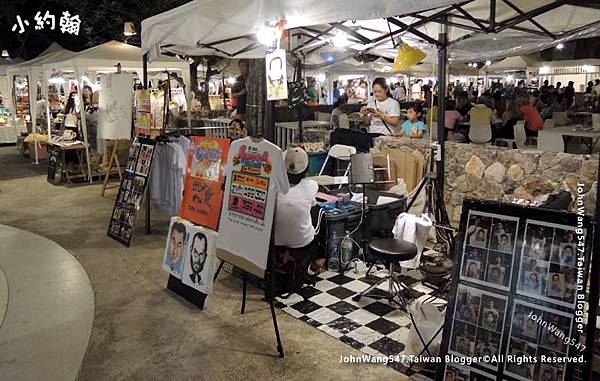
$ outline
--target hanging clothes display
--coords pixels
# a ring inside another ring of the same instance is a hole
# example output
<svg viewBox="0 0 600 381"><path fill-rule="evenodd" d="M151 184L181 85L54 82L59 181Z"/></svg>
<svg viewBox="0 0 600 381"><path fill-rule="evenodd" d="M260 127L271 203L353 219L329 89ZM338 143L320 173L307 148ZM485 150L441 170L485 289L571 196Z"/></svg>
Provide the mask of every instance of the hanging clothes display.
<svg viewBox="0 0 600 381"><path fill-rule="evenodd" d="M225 192L220 221L218 247L244 259L262 269L266 269L273 217L277 193L286 194L290 188L285 168L281 149L272 143L262 138L247 137L233 142L230 147L227 164Z"/></svg>
<svg viewBox="0 0 600 381"><path fill-rule="evenodd" d="M184 183L184 179L187 166L187 156L191 140L181 135L178 139L164 143L159 143L156 145L154 163L152 167L150 179L150 190L152 206L161 211L176 217L179 214L183 196Z"/></svg>

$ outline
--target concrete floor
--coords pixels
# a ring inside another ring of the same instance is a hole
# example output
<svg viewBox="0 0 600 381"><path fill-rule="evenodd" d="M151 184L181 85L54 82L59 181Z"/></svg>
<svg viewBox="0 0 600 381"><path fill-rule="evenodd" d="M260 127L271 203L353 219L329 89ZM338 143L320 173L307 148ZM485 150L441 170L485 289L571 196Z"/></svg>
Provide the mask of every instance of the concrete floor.
<svg viewBox="0 0 600 381"><path fill-rule="evenodd" d="M87 271L95 294L95 310L91 341L79 375L79 380L192 380L269 380L273 379L300 380L360 379L365 380L404 380L408 378L381 364L347 364L339 362L340 355L362 355L359 351L282 312L277 313L286 355L284 359L276 358L275 339L268 304L261 302L262 292L251 287L245 315L240 317L241 282L227 274L221 275L215 286L215 294L208 298L204 311L200 311L165 289L167 274L160 269L169 217L153 215L153 235L144 235L142 218L130 248L125 248L105 235L117 190L108 191L109 198L100 198L100 185L64 187L47 184L45 176L47 162L43 161L39 167L32 167L29 160L17 156L14 147L0 147L0 223L24 229L51 239L73 254Z"/></svg>

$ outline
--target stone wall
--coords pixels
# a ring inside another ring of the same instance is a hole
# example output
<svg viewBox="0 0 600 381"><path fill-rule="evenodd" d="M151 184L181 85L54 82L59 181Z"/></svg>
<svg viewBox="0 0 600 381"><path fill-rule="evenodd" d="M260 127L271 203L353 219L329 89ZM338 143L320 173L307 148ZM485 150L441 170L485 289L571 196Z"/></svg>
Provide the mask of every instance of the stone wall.
<svg viewBox="0 0 600 381"><path fill-rule="evenodd" d="M549 194L564 190L569 191L576 200L578 182L583 184L585 210L587 214L593 215L595 210L597 172L598 168L598 156L575 154L542 152L534 150L520 150L501 147L446 142L445 182L445 202L453 226L458 226L464 198L470 197L479 199L512 202L514 198L535 201L545 201ZM428 142L401 138L379 138L377 144L379 148L399 148L409 151L417 150L424 153L428 150Z"/></svg>

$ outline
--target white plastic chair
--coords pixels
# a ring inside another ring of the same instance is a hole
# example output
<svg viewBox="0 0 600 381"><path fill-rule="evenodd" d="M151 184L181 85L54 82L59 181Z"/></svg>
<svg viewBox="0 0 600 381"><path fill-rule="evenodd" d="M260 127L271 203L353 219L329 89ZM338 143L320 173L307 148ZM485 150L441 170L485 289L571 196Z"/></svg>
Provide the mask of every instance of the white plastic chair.
<svg viewBox="0 0 600 381"><path fill-rule="evenodd" d="M338 116L338 120L339 128L343 128L348 129L350 128L350 123L348 115L344 113L345 114L341 114Z"/></svg>
<svg viewBox="0 0 600 381"><path fill-rule="evenodd" d="M321 176L328 162L330 157L339 161L348 161L348 166L343 176L347 176L350 168L350 156L356 153L356 147L339 144L335 144L330 148L327 156L323 164L319 173L319 176Z"/></svg>
<svg viewBox="0 0 600 381"><path fill-rule="evenodd" d="M520 149L535 149L536 147L534 146L526 145L527 137L525 129L525 121L518 121L515 125L513 130L514 132L514 138L515 136L514 142L517 148Z"/></svg>
<svg viewBox="0 0 600 381"><path fill-rule="evenodd" d="M492 135L491 124L485 124L479 125L475 124L471 124L469 131L469 138L471 143L478 144L486 144L492 139Z"/></svg>
<svg viewBox="0 0 600 381"><path fill-rule="evenodd" d="M565 147L563 138L561 134L549 131L542 131L544 130L538 132L537 149L539 150L549 152L565 152Z"/></svg>

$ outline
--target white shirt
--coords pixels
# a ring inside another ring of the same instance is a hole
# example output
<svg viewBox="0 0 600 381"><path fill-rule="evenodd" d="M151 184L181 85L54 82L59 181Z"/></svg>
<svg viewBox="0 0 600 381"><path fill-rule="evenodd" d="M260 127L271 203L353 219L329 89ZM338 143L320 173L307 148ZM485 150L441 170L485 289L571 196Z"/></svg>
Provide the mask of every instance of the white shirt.
<svg viewBox="0 0 600 381"><path fill-rule="evenodd" d="M335 124L336 128L337 127L339 126L339 116L344 113L337 107L332 110L331 115L330 121ZM334 115L336 118L335 122L334 120Z"/></svg>
<svg viewBox="0 0 600 381"><path fill-rule="evenodd" d="M274 235L275 245L293 248L298 248L306 246L314 239L315 231L312 224L311 213L311 208L316 205L316 194L318 190L318 184L313 180L304 178L300 183L292 187L288 193L284 195L278 195L278 199L275 216Z"/></svg>
<svg viewBox="0 0 600 381"><path fill-rule="evenodd" d="M400 106L398 101L390 97L388 97L384 102L378 101L374 98L370 100L367 107L382 110L387 116L394 117L400 117ZM387 135L391 134L385 126L383 122L380 118L371 115L371 119L369 133L377 133ZM386 122L388 127L393 132L397 131L397 126L393 126Z"/></svg>
<svg viewBox="0 0 600 381"><path fill-rule="evenodd" d="M396 239L402 239L416 245L418 251L416 257L410 260L400 262L403 268L418 268L420 262L420 258L425 244L429 235L429 231L432 226L432 220L424 213L421 218L408 213L403 213L398 216L394 227L392 231Z"/></svg>
<svg viewBox="0 0 600 381"><path fill-rule="evenodd" d="M217 247L225 250L254 264L262 269L266 269L276 195L280 193L285 195L289 190L289 184L283 158L283 154L280 148L265 139L254 141L250 136L233 142L230 147L227 164L225 192L221 214Z"/></svg>
<svg viewBox="0 0 600 381"><path fill-rule="evenodd" d="M411 90L412 96L412 100L421 100L421 96L422 88L418 83L416 83L412 85Z"/></svg>

